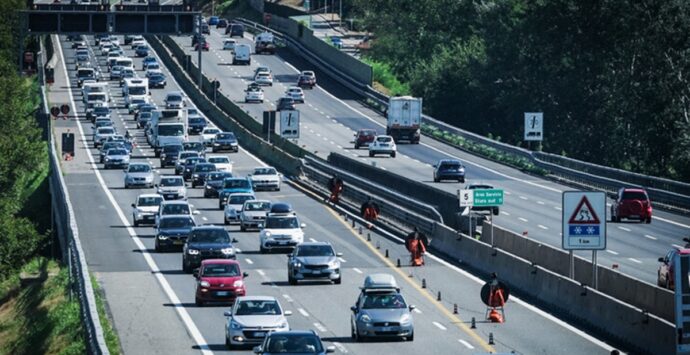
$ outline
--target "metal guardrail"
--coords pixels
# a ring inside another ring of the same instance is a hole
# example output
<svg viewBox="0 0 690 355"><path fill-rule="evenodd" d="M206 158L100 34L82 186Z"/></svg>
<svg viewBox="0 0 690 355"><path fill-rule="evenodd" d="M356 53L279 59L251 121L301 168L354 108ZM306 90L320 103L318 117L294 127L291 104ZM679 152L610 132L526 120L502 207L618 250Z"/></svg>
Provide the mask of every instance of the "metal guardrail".
<svg viewBox="0 0 690 355"><path fill-rule="evenodd" d="M60 242L63 259L67 261L73 290L76 292L80 306L80 315L85 334L85 341L86 349L89 354L109 354L98 313L94 291L91 281L85 256L81 244L75 215L61 170L57 144L53 139L52 128L49 127L50 170L50 188L53 218ZM48 117L49 113L44 83L41 83L41 95L42 113ZM42 63L39 63L39 70L42 71ZM56 41L52 46L59 45Z"/></svg>
<svg viewBox="0 0 690 355"><path fill-rule="evenodd" d="M515 155L527 159L538 167L549 170L554 177L579 185L584 188L599 188L612 193L622 186L636 186L646 188L654 204L690 210L690 184L657 177L634 173L559 156L554 154L532 151L490 139L477 134L460 129L424 114L423 122L445 131L455 134L475 143L480 143L503 152ZM377 91L369 85L364 85L354 80L312 53L297 41L280 32L243 18L236 19L248 26L265 31L269 31L299 49L301 55L318 68L349 89L372 101L383 110L387 109L389 97Z"/></svg>

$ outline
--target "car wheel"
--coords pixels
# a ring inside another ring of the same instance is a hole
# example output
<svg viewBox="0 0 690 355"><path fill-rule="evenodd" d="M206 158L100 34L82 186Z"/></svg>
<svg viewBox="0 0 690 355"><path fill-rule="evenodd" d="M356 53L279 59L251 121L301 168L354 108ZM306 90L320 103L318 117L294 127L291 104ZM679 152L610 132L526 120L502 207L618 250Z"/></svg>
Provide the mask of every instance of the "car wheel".
<svg viewBox="0 0 690 355"><path fill-rule="evenodd" d="M241 223L240 226L240 230L243 232L247 231L246 230L246 226L245 228L244 224Z"/></svg>
<svg viewBox="0 0 690 355"><path fill-rule="evenodd" d="M129 185L127 184L125 184L124 187L125 189L129 189Z"/></svg>
<svg viewBox="0 0 690 355"><path fill-rule="evenodd" d="M224 223L225 225L229 225L230 224L228 220L226 219L228 218L224 218Z"/></svg>
<svg viewBox="0 0 690 355"><path fill-rule="evenodd" d="M440 182L440 179L439 179L435 177L434 176L433 181L437 183Z"/></svg>
<svg viewBox="0 0 690 355"><path fill-rule="evenodd" d="M260 248L260 252L261 254L265 254L269 251L261 245Z"/></svg>
<svg viewBox="0 0 690 355"><path fill-rule="evenodd" d="M393 152L390 154L391 158L395 158L396 156L396 152Z"/></svg>
<svg viewBox="0 0 690 355"><path fill-rule="evenodd" d="M288 274L288 281L290 285L297 285L297 280L293 277Z"/></svg>
<svg viewBox="0 0 690 355"><path fill-rule="evenodd" d="M409 337L406 337L408 342L409 340L410 342L414 341L414 331Z"/></svg>
<svg viewBox="0 0 690 355"><path fill-rule="evenodd" d="M334 280L334 283L339 285L340 283L341 285L342 277L342 276L338 278L339 279Z"/></svg>
<svg viewBox="0 0 690 355"><path fill-rule="evenodd" d="M157 253L161 252L161 248L157 239L156 240L154 244L154 249Z"/></svg>
<svg viewBox="0 0 690 355"><path fill-rule="evenodd" d="M184 259L183 258L182 265L183 272L187 273L191 273L191 267L186 263Z"/></svg>
<svg viewBox="0 0 690 355"><path fill-rule="evenodd" d="M670 279L668 274L666 277L665 284L665 288L669 290L673 289L671 288L671 284Z"/></svg>
<svg viewBox="0 0 690 355"><path fill-rule="evenodd" d="M205 306L204 305L204 302L197 298L195 298L195 302L196 306L201 307Z"/></svg>
<svg viewBox="0 0 690 355"><path fill-rule="evenodd" d="M139 225L139 223L137 219L135 218L133 218L133 225L134 227L138 227Z"/></svg>
<svg viewBox="0 0 690 355"><path fill-rule="evenodd" d="M219 210L223 210L223 205L221 204L219 204L218 208Z"/></svg>
<svg viewBox="0 0 690 355"><path fill-rule="evenodd" d="M354 149L359 149L359 145L357 144L355 144L354 147Z"/></svg>
<svg viewBox="0 0 690 355"><path fill-rule="evenodd" d="M651 222L651 217L648 217L645 221L646 224L650 224Z"/></svg>
<svg viewBox="0 0 690 355"><path fill-rule="evenodd" d="M196 184L192 183L191 186L192 188L196 188Z"/></svg>
<svg viewBox="0 0 690 355"><path fill-rule="evenodd" d="M465 183L465 178L462 178L457 181L460 183Z"/></svg>
<svg viewBox="0 0 690 355"><path fill-rule="evenodd" d="M229 350L233 350L234 348L228 337L226 335L225 340L225 344L227 349Z"/></svg>
<svg viewBox="0 0 690 355"><path fill-rule="evenodd" d="M373 157L374 155L374 153L373 152L369 152L369 157Z"/></svg>

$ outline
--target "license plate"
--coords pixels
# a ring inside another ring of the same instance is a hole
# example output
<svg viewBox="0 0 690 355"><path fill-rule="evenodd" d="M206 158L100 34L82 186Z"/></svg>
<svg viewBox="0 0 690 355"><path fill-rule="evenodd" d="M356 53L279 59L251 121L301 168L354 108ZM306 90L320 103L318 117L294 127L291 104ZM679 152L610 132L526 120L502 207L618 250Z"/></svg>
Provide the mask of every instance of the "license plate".
<svg viewBox="0 0 690 355"><path fill-rule="evenodd" d="M637 215L630 215L630 218L638 218L641 216Z"/></svg>
<svg viewBox="0 0 690 355"><path fill-rule="evenodd" d="M313 270L313 272L312 272L314 275L321 274L321 271L319 270Z"/></svg>
<svg viewBox="0 0 690 355"><path fill-rule="evenodd" d="M175 245L183 245L184 243L184 241L182 240L176 240L172 243Z"/></svg>
<svg viewBox="0 0 690 355"><path fill-rule="evenodd" d="M287 245L288 242L286 241L279 241L278 244L281 245Z"/></svg>
<svg viewBox="0 0 690 355"><path fill-rule="evenodd" d="M391 331L394 329L391 327L382 327L382 331L386 332Z"/></svg>
<svg viewBox="0 0 690 355"><path fill-rule="evenodd" d="M168 198L174 198L175 196L176 195L169 194L165 196Z"/></svg>
<svg viewBox="0 0 690 355"><path fill-rule="evenodd" d="M266 336L266 332L255 332L253 333L254 337L264 337Z"/></svg>
<svg viewBox="0 0 690 355"><path fill-rule="evenodd" d="M219 291L215 294L218 296L227 296L229 295L229 291Z"/></svg>

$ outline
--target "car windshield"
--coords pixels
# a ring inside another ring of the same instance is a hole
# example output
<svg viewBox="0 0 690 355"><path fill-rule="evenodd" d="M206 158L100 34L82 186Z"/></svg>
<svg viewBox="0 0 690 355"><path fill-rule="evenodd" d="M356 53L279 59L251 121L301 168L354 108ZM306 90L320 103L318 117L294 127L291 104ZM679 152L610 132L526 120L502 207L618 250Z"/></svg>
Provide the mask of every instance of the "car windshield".
<svg viewBox="0 0 690 355"><path fill-rule="evenodd" d="M230 133L222 133L217 135L217 139L230 140L236 139L235 138L234 134Z"/></svg>
<svg viewBox="0 0 690 355"><path fill-rule="evenodd" d="M297 218L293 216L294 217L287 216L283 217L277 216L268 217L266 223L266 228L273 229L288 229L299 228L299 224Z"/></svg>
<svg viewBox="0 0 690 355"><path fill-rule="evenodd" d="M263 202L257 201L255 202L249 202L245 203L243 210L248 211L268 211L270 208L270 202Z"/></svg>
<svg viewBox="0 0 690 355"><path fill-rule="evenodd" d="M163 205L163 208L161 212L162 215L189 215L190 213L190 209L188 204L179 204L175 203L177 204L167 204Z"/></svg>
<svg viewBox="0 0 690 355"><path fill-rule="evenodd" d="M198 157L198 153L196 152L184 152L180 153L180 159L186 159L190 157Z"/></svg>
<svg viewBox="0 0 690 355"><path fill-rule="evenodd" d="M273 175L277 174L276 170L273 168L256 168L254 171L254 175Z"/></svg>
<svg viewBox="0 0 690 355"><path fill-rule="evenodd" d="M197 164L195 167L195 172L208 172L215 171L216 169L215 165L211 164Z"/></svg>
<svg viewBox="0 0 690 355"><path fill-rule="evenodd" d="M162 228L183 228L190 227L194 226L194 222L191 218L187 217L177 217L175 218L164 218L160 220L159 227Z"/></svg>
<svg viewBox="0 0 690 355"><path fill-rule="evenodd" d="M217 172L211 172L207 177L207 181L218 181L230 176L228 174L224 172L220 172L216 173Z"/></svg>
<svg viewBox="0 0 690 355"><path fill-rule="evenodd" d="M202 158L198 157L190 157L192 158L187 158L185 161L185 165L194 165L201 162L205 162L206 161Z"/></svg>
<svg viewBox="0 0 690 355"><path fill-rule="evenodd" d="M164 79L164 75L160 74L155 74L150 76L150 79L155 81Z"/></svg>
<svg viewBox="0 0 690 355"><path fill-rule="evenodd" d="M130 87L129 90L129 94L132 95L142 95L146 94L146 87Z"/></svg>
<svg viewBox="0 0 690 355"><path fill-rule="evenodd" d="M140 112L138 118L140 120L146 120L151 118L152 117L152 113L150 112Z"/></svg>
<svg viewBox="0 0 690 355"><path fill-rule="evenodd" d="M228 233L224 229L220 228L214 228L212 229L205 229L195 230L190 237L190 242L203 243L230 243L230 239Z"/></svg>
<svg viewBox="0 0 690 355"><path fill-rule="evenodd" d="M177 145L169 145L163 147L163 152L168 153L178 152L178 151L182 150L182 147ZM140 117L142 114L143 113L140 113Z"/></svg>
<svg viewBox="0 0 690 355"><path fill-rule="evenodd" d="M220 132L218 129L205 129L203 132L203 134L216 134Z"/></svg>
<svg viewBox="0 0 690 355"><path fill-rule="evenodd" d="M91 93L87 95L87 101L106 101L106 94L104 93Z"/></svg>
<svg viewBox="0 0 690 355"><path fill-rule="evenodd" d="M277 301L271 300L258 301L258 300L245 301L239 302L235 310L234 315L240 316L251 315L278 315L282 314L281 309Z"/></svg>
<svg viewBox="0 0 690 355"><path fill-rule="evenodd" d="M297 256L334 256L335 254L331 246L329 245L299 245L297 252Z"/></svg>
<svg viewBox="0 0 690 355"><path fill-rule="evenodd" d="M81 69L79 70L78 71L78 76L88 76L93 75L94 71L93 69Z"/></svg>
<svg viewBox="0 0 690 355"><path fill-rule="evenodd" d="M641 191L624 191L622 195L622 199L625 200L647 200L647 197L645 193Z"/></svg>
<svg viewBox="0 0 690 355"><path fill-rule="evenodd" d="M94 113L98 115L104 115L110 113L110 109L106 107L101 106L99 107L95 107L94 109Z"/></svg>
<svg viewBox="0 0 690 355"><path fill-rule="evenodd" d="M171 187L184 186L184 183L182 178L162 178L159 185L162 186Z"/></svg>
<svg viewBox="0 0 690 355"><path fill-rule="evenodd" d="M364 131L360 131L360 135L365 136L371 136L376 134L376 132L372 130L362 130Z"/></svg>
<svg viewBox="0 0 690 355"><path fill-rule="evenodd" d="M185 150L196 151L206 150L205 149L205 148L201 142L190 142L188 143L184 143L183 146Z"/></svg>
<svg viewBox="0 0 690 355"><path fill-rule="evenodd" d="M245 179L228 179L224 181L224 188L244 188L249 189L250 187L249 181Z"/></svg>
<svg viewBox="0 0 690 355"><path fill-rule="evenodd" d="M225 157L211 157L207 160L211 163L229 163L229 158Z"/></svg>
<svg viewBox="0 0 690 355"><path fill-rule="evenodd" d="M168 95L166 99L168 101L175 102L183 100L181 99L183 98L179 95L174 95Z"/></svg>
<svg viewBox="0 0 690 355"><path fill-rule="evenodd" d="M111 149L120 147L123 144L120 142L108 142L104 144L102 149L107 152L107 151Z"/></svg>
<svg viewBox="0 0 690 355"><path fill-rule="evenodd" d="M128 169L129 172L140 173L149 172L151 171L151 167L149 165L145 164L131 164Z"/></svg>
<svg viewBox="0 0 690 355"><path fill-rule="evenodd" d="M160 125L158 127L158 135L161 136L183 136L184 134L184 127L181 125L174 125L170 126Z"/></svg>
<svg viewBox="0 0 690 355"><path fill-rule="evenodd" d="M441 164L439 168L442 170L457 170L461 168L461 164L457 163L443 163L445 164Z"/></svg>
<svg viewBox="0 0 690 355"><path fill-rule="evenodd" d="M126 155L128 154L127 150L123 149L110 149L109 151L108 149L107 155Z"/></svg>
<svg viewBox="0 0 690 355"><path fill-rule="evenodd" d="M235 277L240 276L240 272L238 264L206 264L203 269L202 276L219 277Z"/></svg>
<svg viewBox="0 0 690 355"><path fill-rule="evenodd" d="M254 199L254 196L248 195L231 195L228 201L228 204L235 205L239 205L244 204L245 201L249 200Z"/></svg>
<svg viewBox="0 0 690 355"><path fill-rule="evenodd" d="M399 309L406 308L405 302L401 295L397 293L389 293L383 294L369 293L365 295L365 297L362 306L363 309Z"/></svg>
<svg viewBox="0 0 690 355"><path fill-rule="evenodd" d="M319 353L323 352L323 348L321 342L316 336L303 334L283 334L279 333L272 333L266 341L265 346L265 351L272 353Z"/></svg>
<svg viewBox="0 0 690 355"><path fill-rule="evenodd" d="M189 118L189 123L192 124L200 124L205 122L203 118L199 117L192 117L194 118Z"/></svg>
<svg viewBox="0 0 690 355"><path fill-rule="evenodd" d="M162 197L154 196L149 196L145 197L139 197L137 206L158 206L163 201Z"/></svg>

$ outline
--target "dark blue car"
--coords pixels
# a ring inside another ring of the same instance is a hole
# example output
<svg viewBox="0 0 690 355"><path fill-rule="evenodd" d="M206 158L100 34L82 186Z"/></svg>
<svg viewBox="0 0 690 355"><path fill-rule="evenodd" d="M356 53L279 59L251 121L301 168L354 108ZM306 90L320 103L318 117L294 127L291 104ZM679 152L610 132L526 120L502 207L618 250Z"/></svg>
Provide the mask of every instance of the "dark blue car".
<svg viewBox="0 0 690 355"><path fill-rule="evenodd" d="M198 117L189 117L188 122L188 133L191 134L198 134L203 131L204 128L207 127L207 121L202 117L196 116Z"/></svg>
<svg viewBox="0 0 690 355"><path fill-rule="evenodd" d="M135 51L135 55L138 57L147 57L149 54L150 50L148 46L144 45L141 45L137 47Z"/></svg>
<svg viewBox="0 0 690 355"><path fill-rule="evenodd" d="M161 74L154 74L149 77L149 88L165 88L166 84L166 79L165 75Z"/></svg>
<svg viewBox="0 0 690 355"><path fill-rule="evenodd" d="M222 189L219 190L219 209L223 210L227 201L229 195L233 193L253 193L254 191L252 183L249 178L245 177L246 178L228 178L224 179Z"/></svg>
<svg viewBox="0 0 690 355"><path fill-rule="evenodd" d="M156 252L167 250L174 248L182 248L186 242L188 237L196 223L192 217L184 215L168 215L161 217L157 228L155 240L155 248Z"/></svg>

